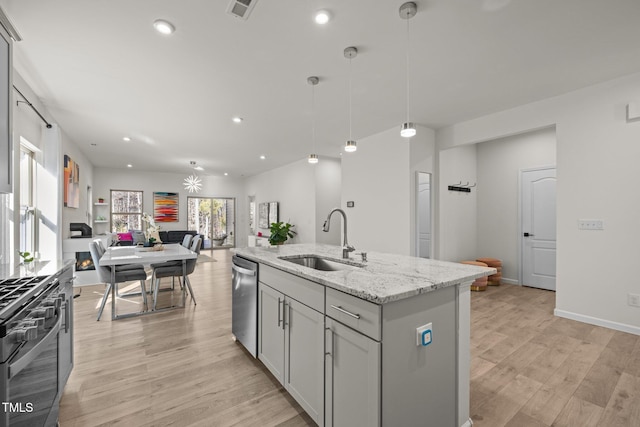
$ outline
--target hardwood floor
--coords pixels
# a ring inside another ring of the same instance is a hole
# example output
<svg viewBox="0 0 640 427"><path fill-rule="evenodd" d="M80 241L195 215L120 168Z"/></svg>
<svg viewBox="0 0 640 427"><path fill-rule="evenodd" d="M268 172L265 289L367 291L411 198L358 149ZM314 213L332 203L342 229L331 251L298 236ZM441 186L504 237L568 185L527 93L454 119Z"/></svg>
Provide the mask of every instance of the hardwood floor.
<svg viewBox="0 0 640 427"><path fill-rule="evenodd" d="M111 322L109 304L100 323L95 320L104 285L86 286L75 300L75 366L61 401L60 420L61 427L110 426L309 426L314 424L262 365L231 339L230 253L225 249L211 252L216 262L199 263L191 278L198 304L188 303L188 308ZM628 426L640 426L640 337L553 317L555 293L517 286L504 285L472 294L472 331L471 412L475 427ZM135 310L139 299L131 298L118 303L123 310Z"/></svg>
<svg viewBox="0 0 640 427"><path fill-rule="evenodd" d="M471 414L475 427L527 427L572 426L631 427L640 425L640 337L553 316L555 292L510 285L489 287L486 292L472 292L471 326Z"/></svg>

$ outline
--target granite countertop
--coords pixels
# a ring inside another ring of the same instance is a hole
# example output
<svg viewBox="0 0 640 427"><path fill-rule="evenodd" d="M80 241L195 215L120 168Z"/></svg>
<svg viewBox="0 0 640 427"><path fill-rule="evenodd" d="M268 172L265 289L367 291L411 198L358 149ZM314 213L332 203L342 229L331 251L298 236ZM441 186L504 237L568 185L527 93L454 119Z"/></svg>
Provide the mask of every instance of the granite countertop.
<svg viewBox="0 0 640 427"><path fill-rule="evenodd" d="M349 264L362 267L341 271L321 271L302 266L279 258L315 255L342 263L342 247L323 244L287 244L282 246L238 248L232 250L237 255L293 274L378 304L383 304L469 281L496 273L496 269L387 253L367 252L368 262L362 263L358 252L350 254Z"/></svg>
<svg viewBox="0 0 640 427"><path fill-rule="evenodd" d="M42 276L50 276L56 273L70 264L75 263L75 260L58 260L54 261L34 261L26 265L21 264L17 266L15 266L8 264L0 264L0 279L16 278Z"/></svg>

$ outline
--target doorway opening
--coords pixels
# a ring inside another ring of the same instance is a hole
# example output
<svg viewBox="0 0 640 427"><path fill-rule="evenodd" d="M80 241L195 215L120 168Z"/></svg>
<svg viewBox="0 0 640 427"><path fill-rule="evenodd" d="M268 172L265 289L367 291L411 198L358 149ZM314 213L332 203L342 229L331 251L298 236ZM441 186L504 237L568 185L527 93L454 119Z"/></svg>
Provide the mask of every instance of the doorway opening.
<svg viewBox="0 0 640 427"><path fill-rule="evenodd" d="M188 229L196 231L204 236L203 249L222 249L235 247L235 198L193 197L187 197L188 209Z"/></svg>
<svg viewBox="0 0 640 427"><path fill-rule="evenodd" d="M416 172L416 227L416 257L431 258L432 235L431 192L431 174L424 172Z"/></svg>

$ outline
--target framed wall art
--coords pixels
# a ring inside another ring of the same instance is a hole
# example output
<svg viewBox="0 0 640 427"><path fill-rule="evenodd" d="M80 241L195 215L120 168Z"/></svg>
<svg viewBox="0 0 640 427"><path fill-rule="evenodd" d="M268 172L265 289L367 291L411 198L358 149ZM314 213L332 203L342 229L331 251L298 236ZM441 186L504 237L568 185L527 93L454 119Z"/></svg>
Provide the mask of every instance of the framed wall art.
<svg viewBox="0 0 640 427"><path fill-rule="evenodd" d="M278 202L270 202L269 205L269 210L268 214L269 220L268 222L269 226L273 223L277 223L279 219L278 210Z"/></svg>
<svg viewBox="0 0 640 427"><path fill-rule="evenodd" d="M79 165L71 159L69 155L64 155L64 206L71 208L79 208L80 204L80 196L79 173Z"/></svg>
<svg viewBox="0 0 640 427"><path fill-rule="evenodd" d="M264 229L269 228L269 203L264 202L266 203L260 203L258 207L258 224L259 228L263 228Z"/></svg>
<svg viewBox="0 0 640 427"><path fill-rule="evenodd" d="M157 222L178 222L179 204L179 194L172 192L154 192L154 220Z"/></svg>

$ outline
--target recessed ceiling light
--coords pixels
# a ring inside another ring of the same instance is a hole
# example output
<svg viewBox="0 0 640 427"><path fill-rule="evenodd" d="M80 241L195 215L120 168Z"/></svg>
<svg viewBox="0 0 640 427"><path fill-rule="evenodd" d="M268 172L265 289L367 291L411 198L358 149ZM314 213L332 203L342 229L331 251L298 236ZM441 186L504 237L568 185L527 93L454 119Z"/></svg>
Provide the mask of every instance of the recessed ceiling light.
<svg viewBox="0 0 640 427"><path fill-rule="evenodd" d="M228 173L226 172L225 171L224 176L228 176Z"/></svg>
<svg viewBox="0 0 640 427"><path fill-rule="evenodd" d="M127 136L125 136L124 138L123 136L123 141L128 142L132 141L131 140L131 138Z"/></svg>
<svg viewBox="0 0 640 427"><path fill-rule="evenodd" d="M314 18L315 22L321 25L328 23L330 19L330 15L328 11L324 10L321 10L317 11Z"/></svg>
<svg viewBox="0 0 640 427"><path fill-rule="evenodd" d="M170 35L171 34L175 31L175 27L169 22L165 20L159 19L155 21L154 21L153 25L156 30L162 34L166 35Z"/></svg>
<svg viewBox="0 0 640 427"><path fill-rule="evenodd" d="M128 169L129 168L132 168L132 164L127 164Z"/></svg>
<svg viewBox="0 0 640 427"><path fill-rule="evenodd" d="M265 160L266 158L266 156L265 155L261 155L260 158L261 160Z"/></svg>
<svg viewBox="0 0 640 427"><path fill-rule="evenodd" d="M239 117L235 116L237 117L233 117L232 119L234 123L241 123L243 120L243 118Z"/></svg>
<svg viewBox="0 0 640 427"><path fill-rule="evenodd" d="M205 169L201 166L195 166L193 169L195 170L202 171Z"/></svg>

